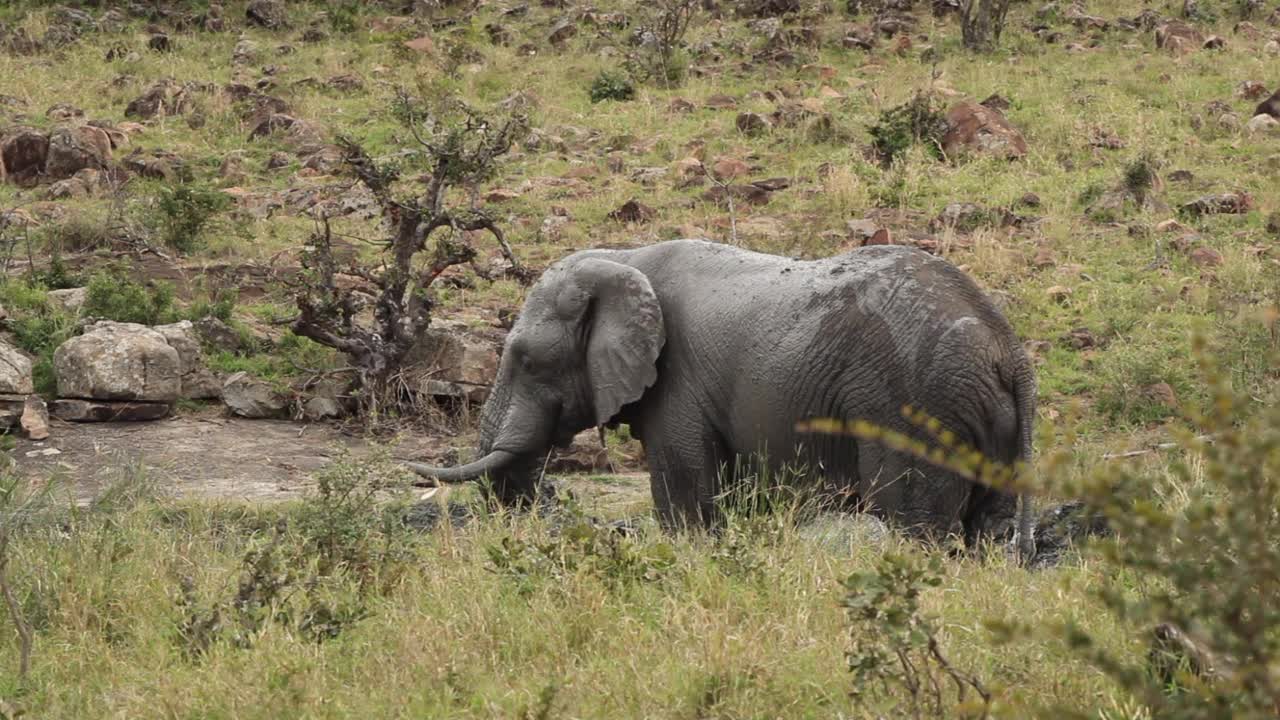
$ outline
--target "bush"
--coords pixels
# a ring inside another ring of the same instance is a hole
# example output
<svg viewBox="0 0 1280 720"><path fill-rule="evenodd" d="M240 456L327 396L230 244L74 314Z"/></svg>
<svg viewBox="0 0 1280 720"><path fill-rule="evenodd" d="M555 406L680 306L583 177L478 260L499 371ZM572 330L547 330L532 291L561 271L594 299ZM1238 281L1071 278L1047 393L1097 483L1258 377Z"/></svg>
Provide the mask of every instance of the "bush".
<svg viewBox="0 0 1280 720"><path fill-rule="evenodd" d="M1152 717L1194 720L1213 718L1275 718L1280 703L1280 607L1274 600L1280 596L1280 404L1258 403L1237 389L1197 340L1195 352L1211 399L1204 414L1189 413L1188 422L1201 434L1183 431L1177 443L1188 459L1172 463L1172 472L1152 474L1135 465L1111 464L1073 490L1115 529L1115 538L1100 544L1103 557L1114 566L1097 595L1114 616L1145 630L1157 625L1157 642L1146 662L1104 652L1100 639L1071 624L1060 629L1068 644L1148 706ZM1070 708L1063 717L1085 717Z"/></svg>
<svg viewBox="0 0 1280 720"><path fill-rule="evenodd" d="M158 232L163 243L180 252L190 252L202 246L201 236L215 216L229 207L231 198L216 188L184 183L165 187L160 190L156 202L158 213Z"/></svg>
<svg viewBox="0 0 1280 720"><path fill-rule="evenodd" d="M621 73L604 70L599 73L593 82L590 91L590 97L593 104L606 100L627 101L634 99L635 95L635 88L629 77Z"/></svg>
<svg viewBox="0 0 1280 720"><path fill-rule="evenodd" d="M164 324L177 320L178 315L174 307L174 296L172 286L162 282L149 282L145 285L126 278L119 273L99 272L91 277L87 287L87 296L82 312L87 317L101 318L119 322L128 322L149 325Z"/></svg>
<svg viewBox="0 0 1280 720"><path fill-rule="evenodd" d="M935 159L942 159L941 140L947 129L946 116L931 93L919 92L908 102L881 113L878 122L869 130L874 148L886 168L915 144L922 144L929 155Z"/></svg>

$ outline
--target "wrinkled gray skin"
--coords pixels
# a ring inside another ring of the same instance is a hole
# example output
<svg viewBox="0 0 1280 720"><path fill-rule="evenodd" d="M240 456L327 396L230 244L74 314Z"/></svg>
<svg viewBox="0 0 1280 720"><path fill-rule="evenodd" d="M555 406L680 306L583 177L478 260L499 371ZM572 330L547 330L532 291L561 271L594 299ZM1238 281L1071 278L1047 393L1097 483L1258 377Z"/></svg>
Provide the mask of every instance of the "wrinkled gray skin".
<svg viewBox="0 0 1280 720"><path fill-rule="evenodd" d="M507 340L494 388L481 416L480 461L447 470L410 465L419 474L445 482L472 479L487 473L499 501L516 504L532 499L546 453L591 426L626 423L645 446L657 516L665 528L715 523L715 498L736 458L764 455L775 469L785 463L818 468L828 484L876 514L933 536L960 531L968 541L1011 536L1018 499L874 443L845 436L798 433L796 423L809 418L861 419L923 439L921 430L902 416L904 404L923 410L990 458L1008 463L1029 459L1035 396L1033 370L1011 327L972 280L945 261L903 246L871 246L823 260L799 261L702 241L678 240L634 250L589 250L576 253L549 268L532 290ZM1025 501L1016 527L1023 558L1031 556L1030 501Z"/></svg>

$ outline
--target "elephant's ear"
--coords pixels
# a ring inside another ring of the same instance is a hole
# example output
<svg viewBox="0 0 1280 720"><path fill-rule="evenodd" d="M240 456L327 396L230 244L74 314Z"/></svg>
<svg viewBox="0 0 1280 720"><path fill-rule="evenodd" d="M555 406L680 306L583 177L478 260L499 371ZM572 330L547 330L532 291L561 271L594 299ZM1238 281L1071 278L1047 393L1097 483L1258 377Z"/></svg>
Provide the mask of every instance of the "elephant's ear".
<svg viewBox="0 0 1280 720"><path fill-rule="evenodd" d="M637 400L657 379L657 359L666 339L661 306L648 278L635 268L601 258L589 258L580 262L574 270L575 283L586 296L586 306L582 317L586 333L586 365L597 425L605 424L626 404Z"/></svg>

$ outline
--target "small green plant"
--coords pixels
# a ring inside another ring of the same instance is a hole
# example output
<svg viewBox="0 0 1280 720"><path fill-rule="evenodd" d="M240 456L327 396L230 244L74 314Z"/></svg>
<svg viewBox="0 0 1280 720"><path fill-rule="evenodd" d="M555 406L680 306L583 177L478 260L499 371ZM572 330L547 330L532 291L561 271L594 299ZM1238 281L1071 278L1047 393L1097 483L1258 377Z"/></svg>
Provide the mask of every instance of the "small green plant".
<svg viewBox="0 0 1280 720"><path fill-rule="evenodd" d="M677 86L683 81L688 69L688 59L684 44L684 38L699 8L699 0L655 0L638 7L641 16L637 24L640 41L640 47L628 57L628 66L637 76L668 88Z"/></svg>
<svg viewBox="0 0 1280 720"><path fill-rule="evenodd" d="M1193 352L1210 395L1204 413L1188 412L1190 430L1179 431L1177 444L1186 457L1173 462L1168 473L1152 473L1137 465L1109 464L1069 491L1082 498L1115 529L1115 537L1098 543L1102 555L1114 568L1096 594L1109 611L1132 626L1157 629L1152 653L1145 661L1113 655L1084 628L1069 624L1060 629L1069 645L1148 706L1152 717L1192 720L1215 718L1274 718L1280 706L1280 607L1274 602L1280 591L1280 404L1258 402L1233 387L1230 376L1221 370L1202 339L1196 339ZM1059 717L1086 717L1076 709L1063 709Z"/></svg>
<svg viewBox="0 0 1280 720"><path fill-rule="evenodd" d="M947 130L945 115L931 92L917 92L908 102L880 113L879 121L869 129L874 148L883 166L887 167L904 154L909 147L920 143L933 159L942 159L941 139Z"/></svg>
<svg viewBox="0 0 1280 720"><path fill-rule="evenodd" d="M216 188L190 183L183 183L162 187L156 199L157 219L157 230L164 245L184 253L196 250L203 244L203 234L213 219L230 206L230 197Z"/></svg>
<svg viewBox="0 0 1280 720"><path fill-rule="evenodd" d="M102 271L92 276L87 286L87 292L82 314L88 317L102 318L118 322L127 322L151 325L168 323L177 319L177 312L174 307L174 293L172 287L167 283L157 281L144 284L129 279L121 273Z"/></svg>
<svg viewBox="0 0 1280 720"><path fill-rule="evenodd" d="M514 580L518 592L523 595L531 594L548 579L562 580L580 573L596 576L612 587L617 588L640 582L650 582L662 579L675 563L675 549L667 542L646 543L628 538L591 521L571 499L563 498L567 521L552 537L545 539L524 539L509 534L485 548L494 572Z"/></svg>
<svg viewBox="0 0 1280 720"><path fill-rule="evenodd" d="M854 573L844 580L845 595L843 605L847 609L853 646L848 655L849 667L854 676L852 696L869 710L878 711L881 703L901 703L889 689L895 685L904 692L911 717L988 717L991 695L977 678L961 672L945 656L938 638L938 621L921 611L920 602L925 591L942 585L941 559L935 554L925 563L915 556L887 553L878 561L874 570ZM955 685L957 706L947 707L943 687ZM978 700L971 702L967 696L972 689Z"/></svg>
<svg viewBox="0 0 1280 720"><path fill-rule="evenodd" d="M1157 174L1159 166L1158 160L1149 153L1142 153L1125 167L1122 185L1140 206L1144 205L1148 195L1155 187L1159 179Z"/></svg>
<svg viewBox="0 0 1280 720"><path fill-rule="evenodd" d="M631 80L626 74L614 71L602 70L595 78L590 89L590 98L593 104L606 100L623 101L628 101L635 98L635 87Z"/></svg>
<svg viewBox="0 0 1280 720"><path fill-rule="evenodd" d="M358 28L360 16L360 3L353 0L344 0L336 2L329 2L326 14L331 30L336 33L346 34L355 32Z"/></svg>

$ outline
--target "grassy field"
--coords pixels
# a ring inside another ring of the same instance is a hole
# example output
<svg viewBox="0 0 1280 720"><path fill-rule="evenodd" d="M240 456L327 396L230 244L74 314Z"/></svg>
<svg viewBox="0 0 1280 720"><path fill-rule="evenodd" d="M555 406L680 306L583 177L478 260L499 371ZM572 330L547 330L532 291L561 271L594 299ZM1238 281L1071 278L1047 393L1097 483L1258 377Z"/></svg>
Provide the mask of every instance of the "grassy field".
<svg viewBox="0 0 1280 720"><path fill-rule="evenodd" d="M200 30L204 3L174 4L174 14L150 19L126 15L65 45L23 54L0 42L0 125L57 126L45 109L68 102L90 119L122 124L126 105L162 77L192 84L188 113L143 121L116 155L164 150L183 158L191 187L229 191L236 200L213 217L189 249L139 257L118 233L161 238L165 181L141 180L89 197L49 200L42 190L0 184L0 212L18 209L35 220L22 230L0 226L15 261L0 294L18 339L40 358L72 324L43 302L45 290L54 257L83 279L108 267L180 283L171 316L198 314L232 290L239 299L226 313L244 333L273 335L274 352L214 355L213 365L288 383L299 370L340 364L334 353L280 329L294 309L287 288L263 268L292 273L315 222L299 212L263 209L281 196L350 181L303 168L298 143L281 134L252 140L249 116L221 88L241 82L280 98L326 142L343 135L388 158L414 142L391 112L396 92L445 88L478 107L526 107L534 131L478 195L506 198L488 203L523 260L537 269L576 249L701 236L767 252L820 258L858 245L847 223L870 216L900 237L927 232L945 256L1005 300L1005 312L1037 361L1042 457L1070 435L1050 474L1064 486L1120 462L1161 490L1154 503L1174 511L1217 481L1196 455L1173 447L1119 461L1106 455L1166 441L1213 401L1190 356L1197 333L1241 397L1240 422L1275 402L1280 272L1280 134L1245 130L1256 102L1237 93L1243 81L1275 82L1266 9L1236 32L1241 3L1202 0L1195 27L1226 38L1225 48L1178 55L1155 48L1153 33L1115 25L1146 10L1178 18L1183 5L1096 0L1084 9L1113 23L1106 31L1073 21L1066 5L1014 5L1000 51L979 56L963 49L956 18L935 18L921 2L908 48L844 49L841 39L873 14L847 15L843 2L809 3L782 26L819 40L789 44L794 63L766 59L768 27L728 12L698 14L685 39L688 77L674 87L636 81L634 100L591 102L590 89L601 71L623 72L630 31L606 22L615 11L639 25L652 4L606 1L554 9L535 2L522 14L488 2L399 18L394 3L290 2L284 29L245 24L244 2L225 2L226 32ZM21 706L33 717L873 717L906 711L852 698L844 578L874 569L885 553L928 554L895 538L822 544L781 518L741 521L723 538L665 538L645 524L635 540L573 543L550 520L487 518L465 529L425 532L347 518L339 571L317 565L316 498L292 506L242 506L153 497L138 473L122 467L124 501L54 515L15 536L9 574L36 634L29 681L17 680L18 648L0 622L0 717ZM1121 658L1141 658L1146 628L1117 621L1093 595L1102 584L1144 594L1147 581L1090 556L1044 571L1017 569L999 555L945 561L941 584L921 596L949 660L988 685L997 715L1055 717L1062 706L1098 718L1146 718L1140 704L1052 631L996 644L987 623L1014 619L1042 628L1075 621ZM926 91L941 105L1001 95L1030 149L1024 159L937 161L918 145L890 168L869 160L870 129L889 110ZM765 205L725 207L702 196L712 185L681 183L682 159L744 161L748 180L786 179ZM441 315L483 324L520 305L523 289L512 280L488 281L467 273L465 286L440 291ZM575 478L585 510L612 519L646 512L647 488L624 479ZM56 6L22 0L0 6L0 38L43 37L62 17ZM930 227L930 220L957 201L1027 217L1016 226ZM809 119L750 137L737 129L737 116L800 103ZM1146 201L1099 214L1089 203L1151 168ZM1193 215L1178 207L1208 193L1249 193L1247 213ZM657 211L654 220L626 225L608 215L631 198ZM348 216L333 225L347 236L378 237L377 221ZM170 34L172 52L148 50L149 21ZM579 31L557 48L547 38L563 17ZM1037 23L1062 36L1049 44L1031 32ZM511 35L506 45L489 42L492 24ZM423 35L432 40L426 52L404 44ZM727 94L732 107L707 106Z"/></svg>

